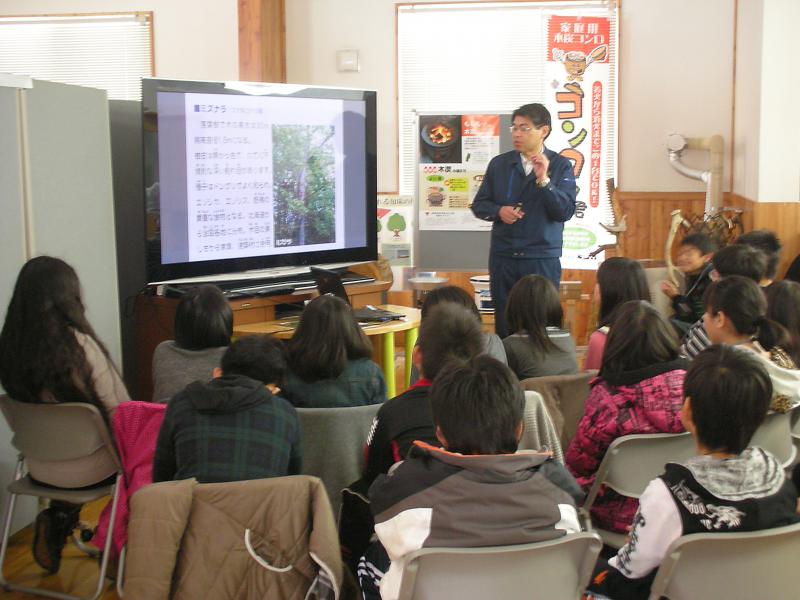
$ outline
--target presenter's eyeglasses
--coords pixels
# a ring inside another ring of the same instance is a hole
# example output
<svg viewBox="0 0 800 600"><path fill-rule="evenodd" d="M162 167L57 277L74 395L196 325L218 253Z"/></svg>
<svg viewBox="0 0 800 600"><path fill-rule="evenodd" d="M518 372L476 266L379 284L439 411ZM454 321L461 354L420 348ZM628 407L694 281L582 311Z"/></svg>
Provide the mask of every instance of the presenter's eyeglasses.
<svg viewBox="0 0 800 600"><path fill-rule="evenodd" d="M509 130L512 134L516 132L521 132L519 133L527 134L535 128L537 129L541 127L531 127L527 125L509 125Z"/></svg>

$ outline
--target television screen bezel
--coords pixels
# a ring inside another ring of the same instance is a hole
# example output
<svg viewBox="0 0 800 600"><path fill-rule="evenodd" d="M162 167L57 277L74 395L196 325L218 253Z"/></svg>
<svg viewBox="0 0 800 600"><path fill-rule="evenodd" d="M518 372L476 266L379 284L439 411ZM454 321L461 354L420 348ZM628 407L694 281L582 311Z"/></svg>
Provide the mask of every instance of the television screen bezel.
<svg viewBox="0 0 800 600"><path fill-rule="evenodd" d="M142 133L144 190L158 190L155 184L160 181L157 121L157 93L165 92L224 94L262 96L339 99L365 102L365 211L363 215L367 244L360 247L216 260L176 263L161 263L161 230L157 219L148 219L147 194L143 200L143 208L148 225L145 232L147 280L149 284L204 276L235 275L250 271L287 267L303 267L308 265L371 261L377 260L377 172L376 135L377 125L376 91L306 85L238 82L198 81L155 78L142 78ZM351 219L354 215L346 214L345 219ZM156 197L159 212L161 201Z"/></svg>

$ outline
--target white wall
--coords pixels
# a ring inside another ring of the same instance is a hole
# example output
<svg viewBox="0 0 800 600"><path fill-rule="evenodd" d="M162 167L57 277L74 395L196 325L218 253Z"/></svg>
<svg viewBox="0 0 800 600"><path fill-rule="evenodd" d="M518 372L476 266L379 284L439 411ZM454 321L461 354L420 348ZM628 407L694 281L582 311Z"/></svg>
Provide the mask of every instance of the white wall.
<svg viewBox="0 0 800 600"><path fill-rule="evenodd" d="M395 36L395 5L400 0L286 0L286 45L288 82L377 90L377 125L378 191L395 191L397 187L397 147ZM338 72L336 65L336 52L343 49L359 49L360 72Z"/></svg>
<svg viewBox="0 0 800 600"><path fill-rule="evenodd" d="M155 59L155 74L159 77L185 79L238 80L238 33L237 0L1 0L0 5L0 16L17 15L149 11L153 11L153 20Z"/></svg>
<svg viewBox="0 0 800 600"><path fill-rule="evenodd" d="M797 66L797 27L800 22L800 2L796 0L763 0L763 28L761 61L761 79L760 94L761 98L760 131L758 163L759 171L757 200L761 202L783 202L800 200L800 126L796 117L800 94L800 77Z"/></svg>
<svg viewBox="0 0 800 600"><path fill-rule="evenodd" d="M674 130L695 138L720 133L729 144L731 131L732 100L734 0L674 0L670 2L654 2L650 0L623 0L620 24L620 184L623 189L633 191L699 191L704 189L702 184L679 175L669 167L665 147L665 135ZM395 5L400 0L287 0L287 75L290 82L359 87L378 90L378 188L384 192L396 189L397 148L396 129ZM358 48L361 54L362 69L360 73L337 73L335 63L335 51L343 48ZM706 166L706 157L687 154L687 162L701 168Z"/></svg>
<svg viewBox="0 0 800 600"><path fill-rule="evenodd" d="M761 95L762 69L763 5L762 0L752 0L739 3L737 20L735 94L734 169L733 190L736 194L754 200L758 200L759 174L759 151L761 120Z"/></svg>
<svg viewBox="0 0 800 600"><path fill-rule="evenodd" d="M649 0L623 0L620 24L619 186L626 191L700 191L705 189L703 183L681 176L668 165L665 136L674 130L688 137L704 137L720 133L729 148L731 133L733 78L733 42L734 0L672 0L668 2L653 2ZM684 155L686 164L700 168L708 167L707 154L688 152ZM724 182L727 191L728 161L726 156Z"/></svg>

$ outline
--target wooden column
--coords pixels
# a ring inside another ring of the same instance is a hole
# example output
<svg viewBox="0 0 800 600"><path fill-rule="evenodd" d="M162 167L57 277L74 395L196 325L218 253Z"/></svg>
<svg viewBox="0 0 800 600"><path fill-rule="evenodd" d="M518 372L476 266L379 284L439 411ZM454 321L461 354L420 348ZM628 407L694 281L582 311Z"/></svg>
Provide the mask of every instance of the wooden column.
<svg viewBox="0 0 800 600"><path fill-rule="evenodd" d="M239 52L239 78L245 81L286 82L285 6L285 0L238 0Z"/></svg>

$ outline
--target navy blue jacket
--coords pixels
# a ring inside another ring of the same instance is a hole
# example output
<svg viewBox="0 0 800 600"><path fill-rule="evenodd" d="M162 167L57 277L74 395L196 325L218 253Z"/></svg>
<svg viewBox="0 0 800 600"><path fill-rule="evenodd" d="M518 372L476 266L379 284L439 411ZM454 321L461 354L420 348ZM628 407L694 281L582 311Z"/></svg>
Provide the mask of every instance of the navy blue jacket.
<svg viewBox="0 0 800 600"><path fill-rule="evenodd" d="M576 187L572 164L569 160L546 148L544 152L549 161L550 184L543 188L537 187L534 170L525 177L520 154L514 150L494 157L489 163L485 176L471 207L476 217L493 222L491 242L491 253L498 256L517 258L543 258L560 257L562 253L564 223L575 214ZM497 215L503 205L516 205L521 203L525 217L513 224L505 224Z"/></svg>

